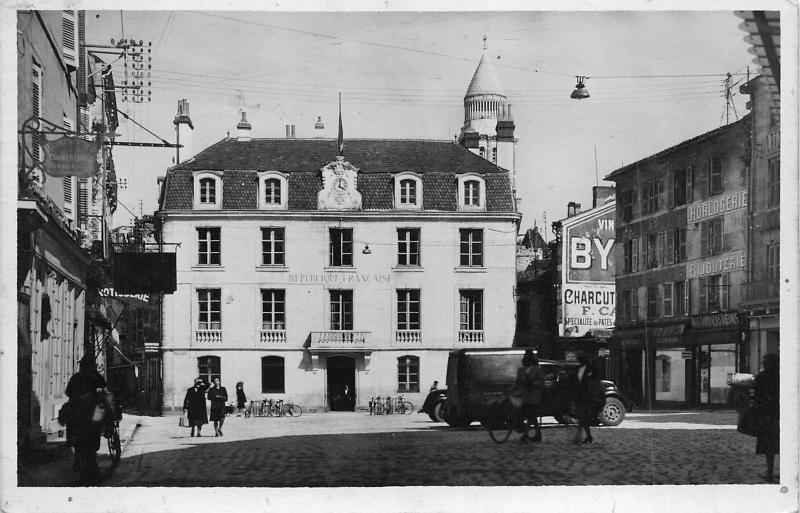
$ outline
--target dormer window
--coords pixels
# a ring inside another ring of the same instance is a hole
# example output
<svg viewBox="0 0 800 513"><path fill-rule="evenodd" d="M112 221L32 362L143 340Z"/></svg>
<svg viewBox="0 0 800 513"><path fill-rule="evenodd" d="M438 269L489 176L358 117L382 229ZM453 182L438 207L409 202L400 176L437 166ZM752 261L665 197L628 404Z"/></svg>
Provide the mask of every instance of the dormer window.
<svg viewBox="0 0 800 513"><path fill-rule="evenodd" d="M222 174L217 172L201 171L194 173L194 209L222 209Z"/></svg>
<svg viewBox="0 0 800 513"><path fill-rule="evenodd" d="M208 178L204 178L200 180L200 202L203 204L216 203L216 183L214 179Z"/></svg>
<svg viewBox="0 0 800 513"><path fill-rule="evenodd" d="M480 190L480 183L475 180L469 180L464 183L464 206L473 206L477 207L480 206L480 198L479 194Z"/></svg>
<svg viewBox="0 0 800 513"><path fill-rule="evenodd" d="M286 209L287 205L287 176L277 171L259 172L259 209Z"/></svg>
<svg viewBox="0 0 800 513"><path fill-rule="evenodd" d="M485 184L482 178L475 175L468 175L459 176L458 183L459 205L461 209L470 210L485 210Z"/></svg>
<svg viewBox="0 0 800 513"><path fill-rule="evenodd" d="M395 177L395 204L397 209L420 209L422 206L422 184L421 177L413 173L403 173Z"/></svg>

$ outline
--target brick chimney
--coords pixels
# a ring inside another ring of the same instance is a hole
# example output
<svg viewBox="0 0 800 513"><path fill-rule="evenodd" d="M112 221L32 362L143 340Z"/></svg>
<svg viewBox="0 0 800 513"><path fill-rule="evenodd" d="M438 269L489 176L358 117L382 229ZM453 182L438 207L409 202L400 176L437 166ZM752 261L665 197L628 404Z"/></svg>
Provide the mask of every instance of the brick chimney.
<svg viewBox="0 0 800 513"><path fill-rule="evenodd" d="M178 107L176 115L173 121L176 128L176 144L183 146L176 148L176 165L189 159L193 156L192 143L193 125L189 113L189 109L190 105L186 99L182 99L178 101Z"/></svg>
<svg viewBox="0 0 800 513"><path fill-rule="evenodd" d="M242 118L236 126L237 130L237 140L241 142L247 142L251 140L251 131L252 127L250 123L246 120L246 112L242 111Z"/></svg>
<svg viewBox="0 0 800 513"><path fill-rule="evenodd" d="M567 217L571 217L580 213L581 211L581 204L579 203L573 202L569 202L568 205L568 210Z"/></svg>
<svg viewBox="0 0 800 513"><path fill-rule="evenodd" d="M595 186L592 188L593 194L593 208L595 207L604 205L607 201L609 197L614 198L615 196L615 190L614 186Z"/></svg>

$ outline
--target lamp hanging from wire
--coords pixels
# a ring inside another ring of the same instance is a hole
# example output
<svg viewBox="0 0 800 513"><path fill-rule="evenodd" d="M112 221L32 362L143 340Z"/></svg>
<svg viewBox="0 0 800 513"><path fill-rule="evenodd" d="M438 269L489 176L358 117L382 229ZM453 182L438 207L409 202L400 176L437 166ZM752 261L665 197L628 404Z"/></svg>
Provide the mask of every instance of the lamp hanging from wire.
<svg viewBox="0 0 800 513"><path fill-rule="evenodd" d="M577 82L576 87L573 91L570 96L572 99L576 99L580 100L590 97L589 91L585 89L584 81L590 77L582 76L576 76Z"/></svg>

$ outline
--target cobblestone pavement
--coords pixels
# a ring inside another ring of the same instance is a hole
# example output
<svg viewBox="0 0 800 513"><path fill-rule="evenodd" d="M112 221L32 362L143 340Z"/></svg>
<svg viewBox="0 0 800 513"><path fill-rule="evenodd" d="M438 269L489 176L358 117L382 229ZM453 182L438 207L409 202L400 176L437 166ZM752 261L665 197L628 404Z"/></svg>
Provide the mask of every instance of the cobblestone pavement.
<svg viewBox="0 0 800 513"><path fill-rule="evenodd" d="M657 412L631 413L619 427L593 428L594 444L568 444L565 428L554 423L545 424L543 443L520 445L516 434L504 445L493 444L485 430L476 425L466 429L451 428L420 415L370 416L365 413L329 413L305 415L299 418L227 418L221 439L213 436L213 426L206 426L202 438L190 438L188 429L178 427L178 416L144 417L119 466L104 486L200 486L271 487L558 485L744 484L763 484L764 458L755 454L755 439L740 434L735 430L736 412Z"/></svg>

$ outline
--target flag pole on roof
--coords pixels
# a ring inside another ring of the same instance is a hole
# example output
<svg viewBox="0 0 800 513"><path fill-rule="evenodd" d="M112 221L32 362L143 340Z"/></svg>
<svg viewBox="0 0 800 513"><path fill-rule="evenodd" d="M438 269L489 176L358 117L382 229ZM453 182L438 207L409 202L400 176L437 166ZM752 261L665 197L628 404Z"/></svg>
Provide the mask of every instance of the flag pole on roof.
<svg viewBox="0 0 800 513"><path fill-rule="evenodd" d="M339 113L338 136L338 156L343 156L344 143L343 140L343 131L341 111L341 93L339 93Z"/></svg>

